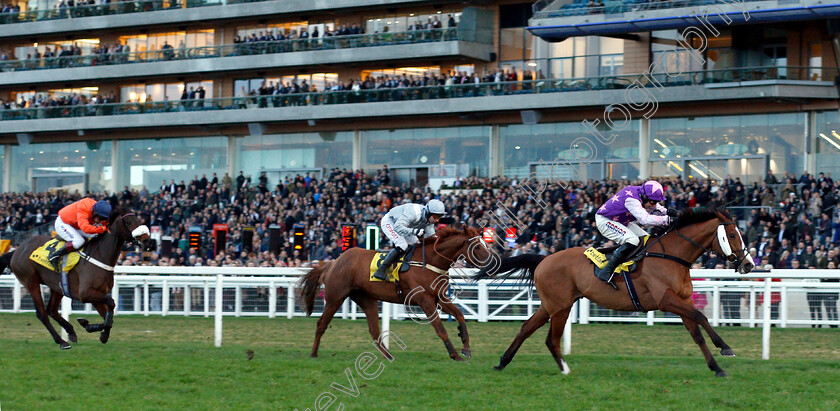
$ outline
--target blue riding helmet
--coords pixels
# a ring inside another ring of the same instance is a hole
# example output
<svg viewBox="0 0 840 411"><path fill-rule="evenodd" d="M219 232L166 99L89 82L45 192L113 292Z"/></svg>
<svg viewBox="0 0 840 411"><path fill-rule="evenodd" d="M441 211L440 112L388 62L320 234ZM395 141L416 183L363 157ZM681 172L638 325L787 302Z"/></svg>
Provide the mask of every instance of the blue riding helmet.
<svg viewBox="0 0 840 411"><path fill-rule="evenodd" d="M107 219L109 218L112 211L112 208L109 202L105 201L98 201L93 205L92 210L92 214Z"/></svg>

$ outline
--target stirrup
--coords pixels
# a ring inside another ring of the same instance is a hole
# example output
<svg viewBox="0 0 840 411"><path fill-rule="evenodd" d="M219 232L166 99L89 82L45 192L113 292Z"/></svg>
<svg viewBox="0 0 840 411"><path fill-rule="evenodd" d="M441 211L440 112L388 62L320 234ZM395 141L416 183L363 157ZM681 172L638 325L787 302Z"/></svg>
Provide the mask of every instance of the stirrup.
<svg viewBox="0 0 840 411"><path fill-rule="evenodd" d="M618 286L615 284L614 280L615 276L615 272L613 270L613 272L609 278L609 279L605 281L605 282L611 286L612 286L613 289L618 290Z"/></svg>

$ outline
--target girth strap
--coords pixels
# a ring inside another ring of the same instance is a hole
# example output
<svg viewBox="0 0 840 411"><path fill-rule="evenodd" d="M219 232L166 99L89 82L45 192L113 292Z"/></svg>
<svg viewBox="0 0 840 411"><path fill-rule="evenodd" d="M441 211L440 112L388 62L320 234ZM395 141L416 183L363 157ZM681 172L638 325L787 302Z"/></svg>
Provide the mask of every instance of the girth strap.
<svg viewBox="0 0 840 411"><path fill-rule="evenodd" d="M624 279L628 292L630 298L635 310L640 312L644 312L643 308L640 302L630 275L628 272L623 272Z"/></svg>

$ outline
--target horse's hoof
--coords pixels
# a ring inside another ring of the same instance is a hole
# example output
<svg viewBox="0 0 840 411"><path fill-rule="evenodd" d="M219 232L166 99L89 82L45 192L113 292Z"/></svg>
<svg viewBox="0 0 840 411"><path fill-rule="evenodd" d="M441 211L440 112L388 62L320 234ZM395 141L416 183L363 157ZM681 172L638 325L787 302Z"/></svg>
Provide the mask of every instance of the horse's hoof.
<svg viewBox="0 0 840 411"><path fill-rule="evenodd" d="M106 344L107 343L109 339L109 335L101 334L99 338L101 343L104 344Z"/></svg>
<svg viewBox="0 0 840 411"><path fill-rule="evenodd" d="M730 348L725 348L721 350L721 354L724 356L730 357L734 357L735 355L734 351Z"/></svg>
<svg viewBox="0 0 840 411"><path fill-rule="evenodd" d="M471 357L471 351L466 349L462 349L461 353L464 354L462 355L468 359L472 358Z"/></svg>
<svg viewBox="0 0 840 411"><path fill-rule="evenodd" d="M78 323L84 327L87 327L89 323L89 321L83 318L81 318L77 319Z"/></svg>
<svg viewBox="0 0 840 411"><path fill-rule="evenodd" d="M61 342L60 345L60 349L63 350L71 349L72 347L69 343L65 342Z"/></svg>
<svg viewBox="0 0 840 411"><path fill-rule="evenodd" d="M314 358L318 358L318 354L317 353L313 353L309 355L311 356L309 357Z"/></svg>
<svg viewBox="0 0 840 411"><path fill-rule="evenodd" d="M459 355L460 356L451 357L453 360L461 362L459 361L465 361L464 358Z"/></svg>
<svg viewBox="0 0 840 411"><path fill-rule="evenodd" d="M68 335L68 339L73 343L77 343L77 335L74 333Z"/></svg>
<svg viewBox="0 0 840 411"><path fill-rule="evenodd" d="M716 377L728 377L728 375L725 371L721 370L719 370L715 372Z"/></svg>
<svg viewBox="0 0 840 411"><path fill-rule="evenodd" d="M498 365L493 367L495 371L501 371L505 369L505 366L501 364Z"/></svg>

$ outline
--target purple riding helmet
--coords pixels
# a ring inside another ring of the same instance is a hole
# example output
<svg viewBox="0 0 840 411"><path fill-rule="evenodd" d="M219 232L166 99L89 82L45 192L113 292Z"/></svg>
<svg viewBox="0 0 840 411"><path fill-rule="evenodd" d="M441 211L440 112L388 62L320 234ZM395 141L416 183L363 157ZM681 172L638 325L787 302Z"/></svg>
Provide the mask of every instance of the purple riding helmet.
<svg viewBox="0 0 840 411"><path fill-rule="evenodd" d="M666 200L664 193L664 190L661 184L656 181L651 180L644 183L641 190L641 195L643 202L650 200L661 202Z"/></svg>

